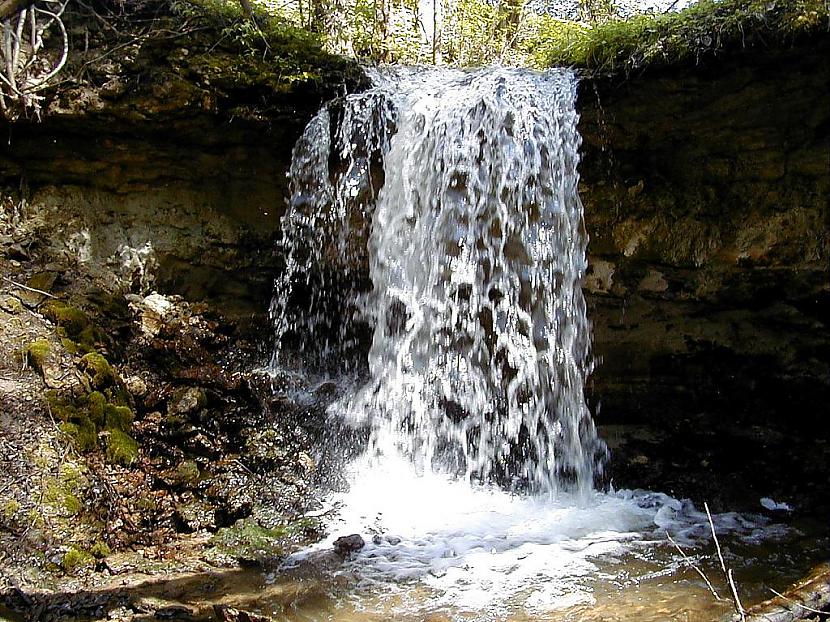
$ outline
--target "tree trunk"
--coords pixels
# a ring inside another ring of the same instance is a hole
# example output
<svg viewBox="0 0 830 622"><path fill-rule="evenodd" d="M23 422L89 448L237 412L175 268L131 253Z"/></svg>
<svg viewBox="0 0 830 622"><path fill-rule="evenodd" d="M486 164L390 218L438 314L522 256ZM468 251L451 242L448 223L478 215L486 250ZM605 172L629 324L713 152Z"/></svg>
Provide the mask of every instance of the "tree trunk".
<svg viewBox="0 0 830 622"><path fill-rule="evenodd" d="M254 20L253 15L253 9L250 0L240 0L241 5L245 16L248 20L252 21Z"/></svg>
<svg viewBox="0 0 830 622"><path fill-rule="evenodd" d="M34 4L34 0L0 0L0 20L5 20L33 4Z"/></svg>

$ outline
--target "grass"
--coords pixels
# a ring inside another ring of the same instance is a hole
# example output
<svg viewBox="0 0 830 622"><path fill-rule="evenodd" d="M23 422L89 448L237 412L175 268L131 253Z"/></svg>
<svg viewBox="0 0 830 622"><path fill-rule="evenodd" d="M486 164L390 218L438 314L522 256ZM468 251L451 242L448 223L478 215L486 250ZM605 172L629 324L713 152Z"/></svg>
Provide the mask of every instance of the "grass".
<svg viewBox="0 0 830 622"><path fill-rule="evenodd" d="M542 17L534 34L525 40L523 46L536 65L542 67L566 65L584 69L593 74L629 73L650 67L698 61L723 50L746 47L788 45L799 40L830 31L830 2L825 0L701 0L697 4L677 13L641 15L623 20L611 20L591 28L571 22L564 22Z"/></svg>

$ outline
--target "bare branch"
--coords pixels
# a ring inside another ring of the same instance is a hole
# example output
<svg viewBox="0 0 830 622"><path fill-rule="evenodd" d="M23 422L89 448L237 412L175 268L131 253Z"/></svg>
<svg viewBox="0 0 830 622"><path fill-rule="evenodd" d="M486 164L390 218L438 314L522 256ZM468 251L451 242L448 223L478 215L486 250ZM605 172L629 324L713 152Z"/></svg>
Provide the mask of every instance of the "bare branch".
<svg viewBox="0 0 830 622"><path fill-rule="evenodd" d="M687 565L697 572L705 582L711 592L716 600L720 601L724 600L715 589L713 585L705 574L694 561L690 558L688 556L671 536L667 530L666 535L668 539L674 546L679 553L680 553Z"/></svg>
<svg viewBox="0 0 830 622"><path fill-rule="evenodd" d="M735 584L731 569L727 569L719 542L717 536L710 510L709 511L708 503L704 502L704 506L708 519L711 531L716 548L722 571L728 583L732 593L735 608L738 615L742 621L746 619L746 614L738 595L737 589Z"/></svg>

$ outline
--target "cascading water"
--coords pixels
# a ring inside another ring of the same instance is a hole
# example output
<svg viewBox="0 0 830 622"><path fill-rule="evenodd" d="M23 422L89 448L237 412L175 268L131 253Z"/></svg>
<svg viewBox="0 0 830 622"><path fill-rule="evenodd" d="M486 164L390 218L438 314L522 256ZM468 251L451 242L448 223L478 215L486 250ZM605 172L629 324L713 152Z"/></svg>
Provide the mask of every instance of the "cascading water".
<svg viewBox="0 0 830 622"><path fill-rule="evenodd" d="M292 198L282 226L286 266L278 281L271 309L278 340L271 364L275 376L294 365L313 375L355 375L355 353L366 347L365 326L372 329L367 368L357 372L360 381L329 406L330 417L370 430L368 450L344 469L349 473L350 490L330 495L325 508L332 536L316 548L330 547L335 536L358 532L367 537L367 545L340 570L382 594L402 580L417 579L421 589L384 604L365 599L357 608L399 613L450 607L455 611L477 612L475 619L500 619L519 610L537 620L540 613L596 601L587 577L598 574L622 583L632 578L628 570L600 570L596 560L644 551L670 531L681 544L707 537L708 521L692 504L645 491L601 493L591 488L606 454L584 400L584 383L591 368L590 330L580 284L586 269L586 238L577 186L580 139L575 108L576 79L572 73L489 69L475 72L400 69L373 74L373 88L331 103L313 119L295 148L291 171ZM763 521L725 513L714 518L717 527L754 539ZM288 566L314 559L314 548L289 559Z"/></svg>
<svg viewBox="0 0 830 622"><path fill-rule="evenodd" d="M374 450L387 454L400 451L424 467L458 471L482 481L510 479L538 491L553 491L561 481L589 490L602 452L582 391L589 368L590 331L580 284L586 265L581 203L577 194L579 134L576 130L575 77L567 71L536 73L502 69L474 73L407 70L376 78L375 88L344 100L335 148L344 163L331 180L331 112L325 108L309 126L296 148L292 171L293 196L284 236L293 241L273 308L279 340L292 327L284 292L298 280L300 245L309 245L305 255L318 266L335 262L347 270L362 253L351 246L362 237L351 223L372 221L367 253L373 291L357 299L353 287L344 292L319 287L300 328L312 339L320 328L343 345L349 323L334 317L358 300L363 319L374 326L367 383L332 406L332 411L355 423L370 422ZM382 157L384 180L375 200L370 170L373 155ZM332 356L331 344L325 345L324 356Z"/></svg>

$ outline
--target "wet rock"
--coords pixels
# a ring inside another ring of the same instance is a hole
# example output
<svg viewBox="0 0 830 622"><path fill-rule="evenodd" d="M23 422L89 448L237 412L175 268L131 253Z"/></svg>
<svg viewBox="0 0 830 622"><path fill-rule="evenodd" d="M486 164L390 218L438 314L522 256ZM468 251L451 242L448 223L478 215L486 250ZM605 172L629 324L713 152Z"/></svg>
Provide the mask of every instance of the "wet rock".
<svg viewBox="0 0 830 622"><path fill-rule="evenodd" d="M184 605L171 605L158 609L154 613L154 618L161 620L185 620L194 618L194 613L192 609Z"/></svg>
<svg viewBox="0 0 830 622"><path fill-rule="evenodd" d="M145 396L148 391L147 385L141 377L137 376L131 376L124 379L124 383L127 390L130 394L137 398Z"/></svg>
<svg viewBox="0 0 830 622"><path fill-rule="evenodd" d="M140 322L141 330L148 336L154 337L162 331L172 318L174 307L173 302L168 298L157 293L153 293L141 300L140 307Z"/></svg>
<svg viewBox="0 0 830 622"><path fill-rule="evenodd" d="M272 622L272 618L238 609L225 605L218 604L213 606L216 618L222 622Z"/></svg>
<svg viewBox="0 0 830 622"><path fill-rule="evenodd" d="M300 452L298 455L298 462L304 471L308 474L310 474L314 472L316 468L316 464L313 458L306 452Z"/></svg>
<svg viewBox="0 0 830 622"><path fill-rule="evenodd" d="M196 499L191 495L185 495L183 498L187 500L176 506L174 518L177 524L178 530L187 533L203 530L216 530L213 508L209 505Z"/></svg>
<svg viewBox="0 0 830 622"><path fill-rule="evenodd" d="M190 413L204 406L207 402L207 398L204 390L194 387L190 387L178 391L172 398L168 406L168 412L171 414L185 414Z"/></svg>
<svg viewBox="0 0 830 622"><path fill-rule="evenodd" d="M365 546L365 540L358 534L351 534L351 535L339 537L334 541L333 546L336 552L341 555L347 555L352 552L360 550Z"/></svg>

